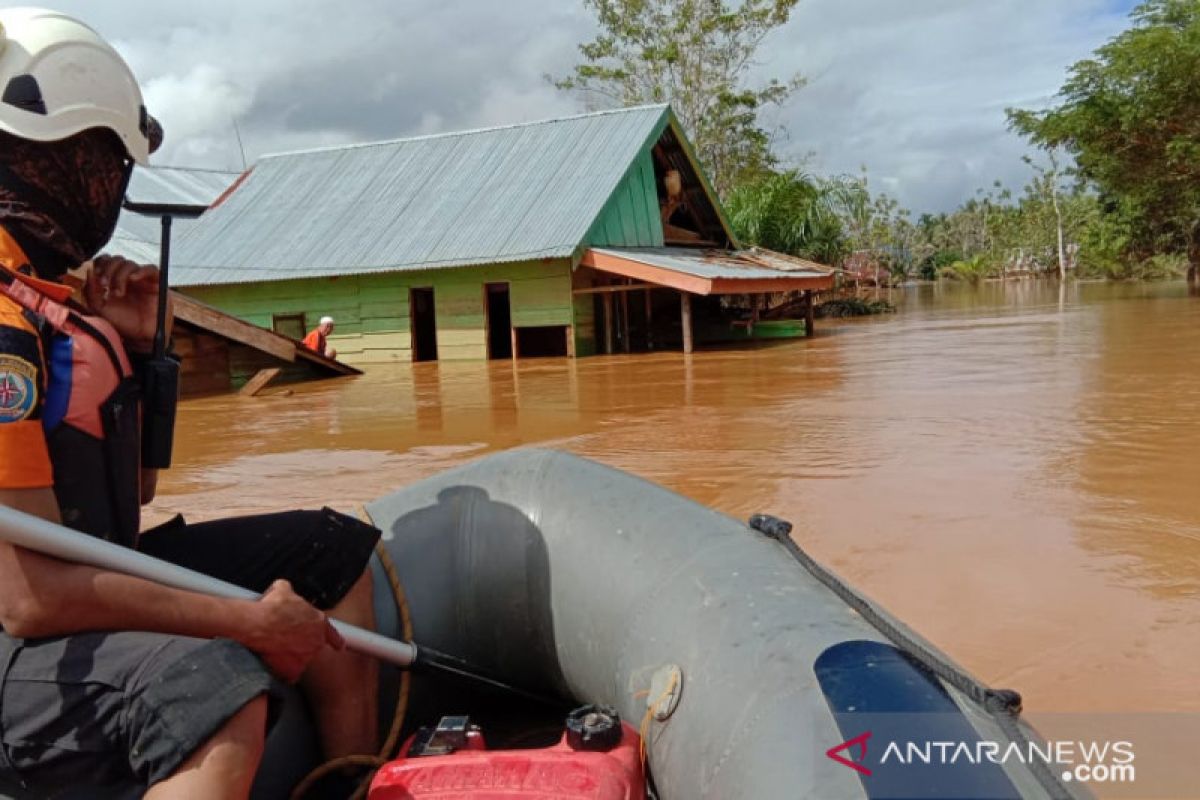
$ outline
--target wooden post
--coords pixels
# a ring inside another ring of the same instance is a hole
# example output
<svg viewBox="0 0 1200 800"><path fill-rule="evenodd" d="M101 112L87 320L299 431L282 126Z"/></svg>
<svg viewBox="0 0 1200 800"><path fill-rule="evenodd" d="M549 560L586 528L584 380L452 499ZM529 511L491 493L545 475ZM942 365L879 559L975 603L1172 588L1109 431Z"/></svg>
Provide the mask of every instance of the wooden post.
<svg viewBox="0 0 1200 800"><path fill-rule="evenodd" d="M805 309L805 336L810 338L815 336L815 313L814 294L813 290L806 290L805 294L806 298Z"/></svg>
<svg viewBox="0 0 1200 800"><path fill-rule="evenodd" d="M572 359L576 358L576 349L575 328L572 324L565 327L566 337L566 350L568 358Z"/></svg>
<svg viewBox="0 0 1200 800"><path fill-rule="evenodd" d="M631 352L631 344L630 340L631 322L629 314L629 292L622 292L621 297L623 324L623 330L622 343L624 352L627 354Z"/></svg>
<svg viewBox="0 0 1200 800"><path fill-rule="evenodd" d="M282 371L281 368L266 368L258 371L240 390L240 394L244 396L255 396L265 389L268 384Z"/></svg>
<svg viewBox="0 0 1200 800"><path fill-rule="evenodd" d="M613 334L613 313L614 307L611 293L603 295L605 338L605 354L612 354L614 349Z"/></svg>
<svg viewBox="0 0 1200 800"><path fill-rule="evenodd" d="M651 290L646 288L645 293L646 342L647 350L653 350L652 323L652 311Z"/></svg>
<svg viewBox="0 0 1200 800"><path fill-rule="evenodd" d="M681 318L683 337L683 352L686 354L692 354L694 347L692 320L692 311L690 294L686 292L681 292Z"/></svg>

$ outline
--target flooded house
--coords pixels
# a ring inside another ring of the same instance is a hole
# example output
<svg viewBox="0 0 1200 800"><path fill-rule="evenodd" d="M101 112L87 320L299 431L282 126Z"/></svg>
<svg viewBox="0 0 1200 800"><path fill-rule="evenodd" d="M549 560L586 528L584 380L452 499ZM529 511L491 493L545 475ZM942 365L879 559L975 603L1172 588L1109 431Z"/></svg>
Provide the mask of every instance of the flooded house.
<svg viewBox="0 0 1200 800"><path fill-rule="evenodd" d="M174 351L181 357L181 393L187 396L214 394L243 389L251 393L262 390L269 383L284 383L359 373L356 369L308 351L292 339L254 325L177 292L173 296L174 322L171 333ZM186 236L199 217L235 186L243 173L188 168L136 166L132 175L115 231L102 252L122 256L138 263L155 264L160 263L163 215L170 215L172 243Z"/></svg>
<svg viewBox="0 0 1200 800"><path fill-rule="evenodd" d="M347 363L565 356L675 348L689 351L699 342L810 333L812 322L760 319L768 297L805 296L833 286L832 271L811 262L740 246L671 109L654 105L496 128L266 156L178 241L171 284L188 296L260 327L296 338L327 314L337 321L331 343Z"/></svg>

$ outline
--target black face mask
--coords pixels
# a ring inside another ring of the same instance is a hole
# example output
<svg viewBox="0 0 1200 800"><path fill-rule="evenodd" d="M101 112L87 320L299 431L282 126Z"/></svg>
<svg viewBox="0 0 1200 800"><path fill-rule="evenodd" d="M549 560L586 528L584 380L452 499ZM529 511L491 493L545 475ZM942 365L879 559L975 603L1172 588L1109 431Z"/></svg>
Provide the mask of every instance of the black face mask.
<svg viewBox="0 0 1200 800"><path fill-rule="evenodd" d="M0 223L17 241L30 258L39 277L58 281L65 272L89 260L109 241L116 226L125 192L132 174L133 165L116 136L107 130L97 128L57 142L42 143L0 136Z"/></svg>

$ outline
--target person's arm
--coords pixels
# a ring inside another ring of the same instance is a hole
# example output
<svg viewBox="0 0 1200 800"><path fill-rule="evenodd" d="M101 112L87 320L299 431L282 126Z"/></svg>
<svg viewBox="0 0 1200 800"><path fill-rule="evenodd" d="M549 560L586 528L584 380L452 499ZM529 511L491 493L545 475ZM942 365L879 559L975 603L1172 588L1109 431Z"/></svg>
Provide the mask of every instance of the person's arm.
<svg viewBox="0 0 1200 800"><path fill-rule="evenodd" d="M287 680L295 680L326 643L340 649L342 640L329 624L324 614L296 595L285 581L278 581L258 602L217 598L176 589L118 573L70 563L0 542L0 622L8 634L25 639L103 630L136 630L206 638L230 638L258 653L275 673ZM51 489L13 490L0 490L0 503L55 521L59 516Z"/></svg>
<svg viewBox="0 0 1200 800"><path fill-rule="evenodd" d="M159 277L157 268L147 265L140 265L122 257L112 256L99 256L93 261L84 286L84 296L91 311L101 316L111 323L121 336L129 353L146 356L151 353L156 330ZM143 468L141 476L141 501L143 505L150 503L156 494L157 470ZM173 304L168 294L165 336L169 338L173 322Z"/></svg>

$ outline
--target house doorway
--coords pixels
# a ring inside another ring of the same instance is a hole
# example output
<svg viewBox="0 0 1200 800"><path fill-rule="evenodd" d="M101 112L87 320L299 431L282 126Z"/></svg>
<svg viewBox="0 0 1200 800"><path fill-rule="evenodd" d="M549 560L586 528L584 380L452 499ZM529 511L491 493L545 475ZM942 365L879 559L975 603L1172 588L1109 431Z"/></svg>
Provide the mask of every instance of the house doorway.
<svg viewBox="0 0 1200 800"><path fill-rule="evenodd" d="M511 314L510 288L508 283L490 283L484 285L488 349L488 358L494 360L513 358L513 338Z"/></svg>
<svg viewBox="0 0 1200 800"><path fill-rule="evenodd" d="M410 318L412 342L412 358L414 362L436 361L438 357L434 293L433 288L412 288L410 292Z"/></svg>

